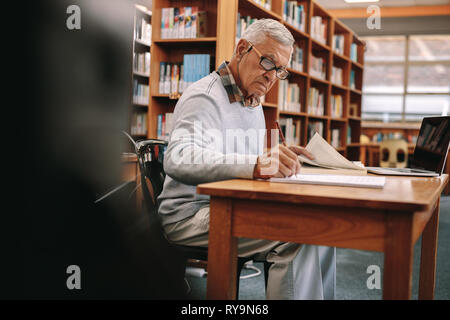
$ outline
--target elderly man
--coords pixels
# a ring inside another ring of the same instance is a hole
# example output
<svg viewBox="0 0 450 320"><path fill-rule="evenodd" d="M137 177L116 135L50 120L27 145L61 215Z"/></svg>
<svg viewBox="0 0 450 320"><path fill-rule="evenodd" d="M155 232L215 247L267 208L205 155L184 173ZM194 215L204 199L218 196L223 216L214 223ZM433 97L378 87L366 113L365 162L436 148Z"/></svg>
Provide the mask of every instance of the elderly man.
<svg viewBox="0 0 450 320"><path fill-rule="evenodd" d="M234 178L264 178L289 176L301 170L297 154L313 157L305 150L297 146L276 145L264 152L265 118L259 98L266 94L278 79L286 79L289 74L286 69L291 57L294 40L290 32L280 23L271 19L261 19L249 26L240 39L230 62L223 62L216 71L193 84L185 91L175 107L174 116L174 126L164 160L164 167L167 174L163 190L158 199L160 204L159 213L165 231L170 241L177 244L207 247L209 226L209 196L196 194L196 184ZM267 286L267 299L335 299L335 248L262 240L240 238L238 244L238 256L258 256L271 263Z"/></svg>

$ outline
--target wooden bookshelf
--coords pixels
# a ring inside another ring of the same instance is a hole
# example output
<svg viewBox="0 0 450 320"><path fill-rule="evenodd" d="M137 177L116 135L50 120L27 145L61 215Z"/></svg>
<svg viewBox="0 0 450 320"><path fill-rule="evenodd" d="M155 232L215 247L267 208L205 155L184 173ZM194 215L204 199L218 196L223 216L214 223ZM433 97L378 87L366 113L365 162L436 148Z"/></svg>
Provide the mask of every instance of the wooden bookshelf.
<svg viewBox="0 0 450 320"><path fill-rule="evenodd" d="M129 131L134 139L142 139L149 136L148 125L148 117L150 112L149 103L149 95L137 98L135 89L136 85L141 85L150 86L150 74L149 70L145 70L145 60L138 61L139 59L137 55L150 54L151 40L144 27L142 27L143 21L147 24L151 26L152 12L147 8L140 5L135 5L133 43L133 65L132 80L133 96L131 104L129 127ZM150 61L152 59L148 57Z"/></svg>
<svg viewBox="0 0 450 320"><path fill-rule="evenodd" d="M150 77L150 101L148 109L148 138L157 138L157 115L173 112L177 99L171 99L168 94L159 94L159 72L160 62L179 62L183 60L183 55L193 53L210 54L216 68L224 61L231 58L236 41L238 12L241 17L249 16L256 19L269 18L279 21L289 29L295 38L296 43L303 51L302 72L289 68L290 75L288 82L297 84L300 89L300 108L299 112L281 110L279 103L279 80L267 94L263 106L267 130L275 129L275 121L284 118L292 118L301 145L305 146L308 141L308 124L321 121L323 128L323 137L331 144L333 131L339 130L340 135L337 150L351 160L359 160L359 139L361 132L361 97L364 57L364 43L348 28L321 6L313 0L298 0L297 5L303 5L306 18L304 30L300 30L283 18L283 0L272 0L270 10L252 0L153 0L152 17L154 24L152 29L151 60L151 74L156 76ZM200 10L207 11L208 29L206 37L187 39L161 39L161 17L163 8L197 6ZM310 88L317 88L323 95L324 102L323 115L309 114L307 106ZM324 41L320 41L311 35L311 17L320 17L322 22L326 25ZM325 70L323 78L311 74L311 56L322 58L325 64ZM333 94L342 97L342 115L332 115L332 107L331 103ZM333 67L341 70L342 80L339 84L332 80ZM343 45L340 51L334 49L334 35L343 39ZM357 56L352 59L352 43Z"/></svg>

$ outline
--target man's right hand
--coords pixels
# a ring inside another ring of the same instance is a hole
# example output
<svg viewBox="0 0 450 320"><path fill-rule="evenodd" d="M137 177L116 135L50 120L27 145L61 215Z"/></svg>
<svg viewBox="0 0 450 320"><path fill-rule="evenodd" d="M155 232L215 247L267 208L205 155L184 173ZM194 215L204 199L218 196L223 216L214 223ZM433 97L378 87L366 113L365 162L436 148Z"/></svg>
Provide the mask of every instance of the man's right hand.
<svg viewBox="0 0 450 320"><path fill-rule="evenodd" d="M258 157L254 170L253 177L256 179L260 178L265 179L273 177L287 177L299 173L301 166L298 156L300 153L311 159L315 158L307 151L303 148L295 146L287 147L283 145L278 145L271 149L266 153Z"/></svg>

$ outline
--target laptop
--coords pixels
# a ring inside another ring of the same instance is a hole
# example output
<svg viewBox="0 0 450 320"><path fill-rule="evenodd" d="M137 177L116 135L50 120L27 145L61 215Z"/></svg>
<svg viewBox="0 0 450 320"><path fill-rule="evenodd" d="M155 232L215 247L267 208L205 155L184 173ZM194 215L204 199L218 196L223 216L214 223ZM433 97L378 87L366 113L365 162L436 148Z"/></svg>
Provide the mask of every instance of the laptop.
<svg viewBox="0 0 450 320"><path fill-rule="evenodd" d="M414 153L410 168L392 168L370 167L366 167L367 171L372 173L384 175L393 175L416 176L433 177L440 176L443 171L448 153L450 137L450 116L443 116L441 117L425 117L422 122Z"/></svg>

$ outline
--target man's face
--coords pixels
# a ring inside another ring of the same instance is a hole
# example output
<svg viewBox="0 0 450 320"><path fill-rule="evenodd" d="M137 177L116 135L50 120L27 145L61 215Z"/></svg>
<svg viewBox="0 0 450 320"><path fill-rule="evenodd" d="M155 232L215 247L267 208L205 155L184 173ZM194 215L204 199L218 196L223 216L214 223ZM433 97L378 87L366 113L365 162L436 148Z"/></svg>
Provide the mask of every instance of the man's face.
<svg viewBox="0 0 450 320"><path fill-rule="evenodd" d="M278 79L276 76L276 70L266 71L260 64L260 54L269 59L274 63L276 67L286 67L289 61L292 51L292 47L283 45L269 37L265 37L264 41L253 46L254 48L249 52L243 55L239 65L239 74L241 82L241 88L247 92L247 96L255 95L258 96L264 96ZM251 45L248 41L242 39L238 45L238 50L242 50L241 53L245 53ZM240 48L241 44L244 49Z"/></svg>

